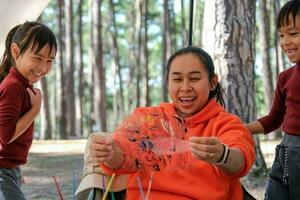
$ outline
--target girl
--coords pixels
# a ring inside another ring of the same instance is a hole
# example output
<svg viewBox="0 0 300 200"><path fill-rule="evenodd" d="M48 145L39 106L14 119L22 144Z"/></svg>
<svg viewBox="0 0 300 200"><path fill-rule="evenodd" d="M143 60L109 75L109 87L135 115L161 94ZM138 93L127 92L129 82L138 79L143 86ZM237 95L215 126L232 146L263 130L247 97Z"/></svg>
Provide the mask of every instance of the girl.
<svg viewBox="0 0 300 200"><path fill-rule="evenodd" d="M276 200L300 199L300 172L299 158L300 150L300 92L300 35L300 0L293 0L286 3L281 9L277 18L277 27L279 34L281 47L288 58L292 63L296 63L296 65L280 73L278 79L274 100L270 113L254 122L248 124L247 127L253 134L260 133L264 133L266 134L281 127L284 133L283 139L280 144L276 147L275 159L270 174L266 192L265 199Z"/></svg>
<svg viewBox="0 0 300 200"><path fill-rule="evenodd" d="M6 40L6 47L0 67L0 159L0 199L16 199L21 200L26 198L21 190L21 180L20 165L25 164L32 141L33 137L33 129L34 125L33 121L40 111L42 98L40 90L32 86L37 82L51 70L52 62L55 58L57 46L55 37L51 30L46 26L36 22L25 22L25 23L14 27L8 34Z"/></svg>
<svg viewBox="0 0 300 200"><path fill-rule="evenodd" d="M104 170L109 173L129 174L127 184L127 199L141 199L186 200L190 199L239 200L243 198L242 188L239 179L249 171L254 161L254 144L251 136L238 117L228 113L224 109L218 102L223 103L221 90L211 57L201 48L193 47L187 47L180 50L170 57L167 66L167 73L166 82L172 103L162 103L156 107L137 108L112 135L113 140L106 140L97 134L93 135L90 147L95 159L99 162Z"/></svg>

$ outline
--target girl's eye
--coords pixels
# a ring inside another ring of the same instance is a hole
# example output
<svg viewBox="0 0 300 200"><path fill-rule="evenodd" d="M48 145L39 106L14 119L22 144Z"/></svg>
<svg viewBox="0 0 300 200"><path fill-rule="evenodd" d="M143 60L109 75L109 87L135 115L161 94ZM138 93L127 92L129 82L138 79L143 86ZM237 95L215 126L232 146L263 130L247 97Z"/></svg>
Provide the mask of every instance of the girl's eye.
<svg viewBox="0 0 300 200"><path fill-rule="evenodd" d="M293 32L289 34L293 36L299 34L297 32Z"/></svg>
<svg viewBox="0 0 300 200"><path fill-rule="evenodd" d="M195 78L191 78L191 81L197 81L201 79L197 77L196 77Z"/></svg>
<svg viewBox="0 0 300 200"><path fill-rule="evenodd" d="M34 57L35 60L40 61L41 61L41 58L37 57Z"/></svg>

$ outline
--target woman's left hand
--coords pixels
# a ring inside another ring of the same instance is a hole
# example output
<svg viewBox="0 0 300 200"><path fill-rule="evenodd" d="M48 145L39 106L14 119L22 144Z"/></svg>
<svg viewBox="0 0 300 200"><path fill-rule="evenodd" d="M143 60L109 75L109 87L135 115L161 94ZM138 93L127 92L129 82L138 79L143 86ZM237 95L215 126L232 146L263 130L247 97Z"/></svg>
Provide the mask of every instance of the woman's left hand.
<svg viewBox="0 0 300 200"><path fill-rule="evenodd" d="M221 160L225 150L224 146L217 137L191 137L189 141L190 141L190 146L192 154L195 158L202 160L209 163L214 164Z"/></svg>

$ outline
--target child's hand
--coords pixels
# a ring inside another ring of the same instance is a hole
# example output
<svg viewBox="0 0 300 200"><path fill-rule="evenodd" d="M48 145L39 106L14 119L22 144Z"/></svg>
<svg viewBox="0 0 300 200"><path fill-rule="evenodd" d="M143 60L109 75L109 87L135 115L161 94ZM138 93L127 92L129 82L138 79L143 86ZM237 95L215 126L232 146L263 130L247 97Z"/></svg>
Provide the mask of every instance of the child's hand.
<svg viewBox="0 0 300 200"><path fill-rule="evenodd" d="M224 147L217 137L191 137L190 140L190 144L192 155L193 156L196 158L207 162L213 164L217 163L221 158L223 155L224 151Z"/></svg>
<svg viewBox="0 0 300 200"><path fill-rule="evenodd" d="M37 111L37 114L40 110L42 101L42 95L40 90L41 89L33 88L34 92L29 88L27 88L27 91L30 97L31 109L33 109Z"/></svg>

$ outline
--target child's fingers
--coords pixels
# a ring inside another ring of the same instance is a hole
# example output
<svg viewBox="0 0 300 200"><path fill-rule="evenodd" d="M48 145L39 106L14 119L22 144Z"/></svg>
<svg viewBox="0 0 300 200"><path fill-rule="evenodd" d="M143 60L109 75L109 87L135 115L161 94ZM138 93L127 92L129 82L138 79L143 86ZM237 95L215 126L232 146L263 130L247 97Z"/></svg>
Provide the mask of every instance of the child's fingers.
<svg viewBox="0 0 300 200"><path fill-rule="evenodd" d="M27 91L30 97L34 96L35 94L31 88L26 88Z"/></svg>
<svg viewBox="0 0 300 200"><path fill-rule="evenodd" d="M36 96L41 94L41 93L40 89L36 88L26 88L26 89L30 96Z"/></svg>

